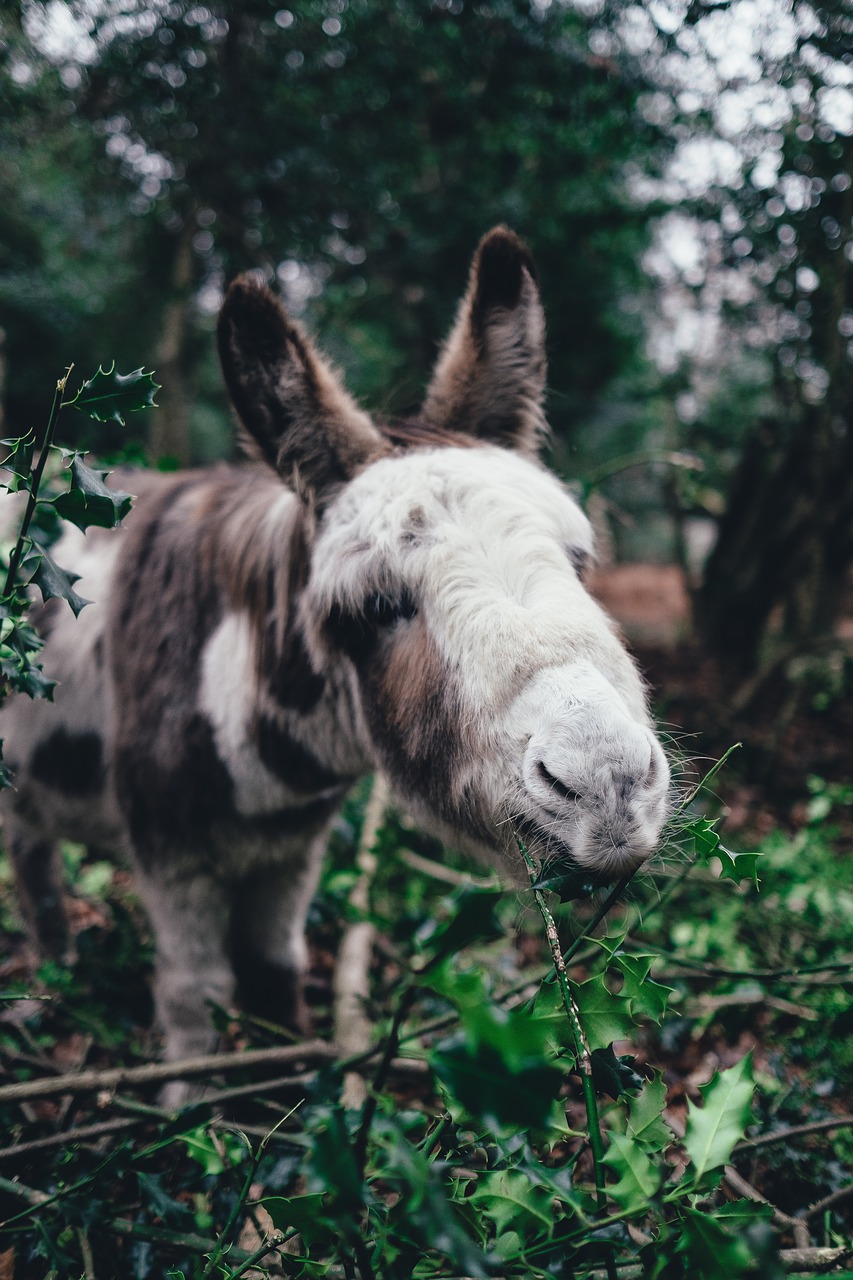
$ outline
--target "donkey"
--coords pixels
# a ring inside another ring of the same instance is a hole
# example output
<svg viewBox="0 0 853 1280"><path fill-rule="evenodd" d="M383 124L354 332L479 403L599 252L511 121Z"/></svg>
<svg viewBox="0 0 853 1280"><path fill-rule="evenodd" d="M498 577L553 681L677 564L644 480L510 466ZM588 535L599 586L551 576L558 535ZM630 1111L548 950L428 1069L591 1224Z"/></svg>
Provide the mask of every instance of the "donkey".
<svg viewBox="0 0 853 1280"><path fill-rule="evenodd" d="M6 835L29 928L42 951L61 956L67 943L55 842L60 836L128 852L156 935L155 1004L170 1061L214 1048L209 1002L228 1005L238 990L275 997L278 1018L301 1025L306 919L331 821L354 778L381 769L404 807L439 837L512 870L518 863L514 829L538 856L561 856L607 880L637 866L655 847L668 807L669 767L651 725L642 679L612 625L581 582L592 548L591 526L563 485L536 460L544 424L545 330L535 267L526 246L506 227L487 233L474 256L469 282L416 421L379 427L358 407L298 326L251 273L231 284L218 321L219 352L230 397L257 456L254 464L131 479L139 500L123 531L68 531L62 554L82 575L80 590L95 601L76 621L53 601L42 612L45 669L60 680L54 705L17 699L1 715L17 787L3 796Z"/></svg>

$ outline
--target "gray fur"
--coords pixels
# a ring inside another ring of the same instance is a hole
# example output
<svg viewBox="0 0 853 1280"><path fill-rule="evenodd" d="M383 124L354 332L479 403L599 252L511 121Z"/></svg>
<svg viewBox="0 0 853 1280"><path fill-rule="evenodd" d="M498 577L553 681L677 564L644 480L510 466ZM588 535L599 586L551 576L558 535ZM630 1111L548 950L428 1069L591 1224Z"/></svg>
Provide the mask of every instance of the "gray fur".
<svg viewBox="0 0 853 1280"><path fill-rule="evenodd" d="M529 460L543 429L544 327L532 259L513 233L498 227L480 244L465 299L416 424L383 432L360 410L269 292L246 276L230 287L219 323L220 353L231 396L261 462L171 476L125 475L121 484L140 496L124 530L68 533L56 556L80 572L79 592L94 601L79 618L50 606L43 666L59 683L55 706L17 698L0 713L0 732L15 766L17 788L0 799L26 920L40 951L61 957L68 951L54 841L66 837L123 852L132 860L157 939L156 1007L171 1060L214 1047L208 1003L231 1004L241 978L250 998L268 990L280 1017L303 1027L304 923L333 816L353 778L380 767L405 805L442 834L488 858L511 851L510 807L539 855L577 840L583 865L609 870L646 857L663 820L668 768L650 729L642 682L609 622L580 586L578 571L591 548L589 523L557 483ZM442 548L459 547L449 580Z"/></svg>

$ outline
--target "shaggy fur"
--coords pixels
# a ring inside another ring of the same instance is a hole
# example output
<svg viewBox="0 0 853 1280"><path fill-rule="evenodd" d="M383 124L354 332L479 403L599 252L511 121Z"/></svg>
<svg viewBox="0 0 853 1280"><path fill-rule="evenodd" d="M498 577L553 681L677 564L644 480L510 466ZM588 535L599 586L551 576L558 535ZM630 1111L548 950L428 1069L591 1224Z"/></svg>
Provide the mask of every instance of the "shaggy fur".
<svg viewBox="0 0 853 1280"><path fill-rule="evenodd" d="M579 573L593 551L590 524L562 485L534 459L543 428L544 326L532 259L511 232L497 227L477 249L467 292L417 421L381 430L354 404L315 350L266 289L247 276L231 285L220 317L219 342L228 391L264 465L122 479L141 498L122 532L69 533L57 554L82 574L79 590L94 601L77 620L52 606L44 667L61 681L54 706L16 699L1 716L18 783L1 801L27 923L43 951L62 955L66 944L54 841L63 836L125 851L134 863L157 938L156 1004L170 1058L211 1048L210 1001L228 1005L242 981L245 999L274 998L276 1016L302 1024L300 978L306 963L304 924L331 818L354 777L384 769L403 805L439 834L484 858L517 868L511 825L522 830L537 856L559 853L598 874L616 877L652 852L666 813L669 769L652 731L641 679L609 620L584 589Z"/></svg>

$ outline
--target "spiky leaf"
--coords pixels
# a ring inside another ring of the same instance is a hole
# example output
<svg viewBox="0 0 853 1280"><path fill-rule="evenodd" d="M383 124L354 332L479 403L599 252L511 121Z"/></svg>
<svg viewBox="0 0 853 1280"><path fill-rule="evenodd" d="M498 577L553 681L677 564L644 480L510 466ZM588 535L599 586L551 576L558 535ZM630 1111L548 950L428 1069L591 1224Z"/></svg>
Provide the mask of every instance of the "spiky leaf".
<svg viewBox="0 0 853 1280"><path fill-rule="evenodd" d="M100 367L93 377L85 381L71 400L64 402L65 406L73 407L98 421L126 425L126 416L130 413L156 406L154 396L160 388L153 379L153 373L140 368L124 375L117 373L114 362L107 371Z"/></svg>
<svg viewBox="0 0 853 1280"><path fill-rule="evenodd" d="M590 898L597 892L613 884L612 878L597 875L587 869L561 863L557 861L550 864L541 873L532 886L534 890L557 892L562 903Z"/></svg>
<svg viewBox="0 0 853 1280"><path fill-rule="evenodd" d="M430 974L430 986L452 1002L460 1012L461 1032L438 1043L430 1052L430 1061L439 1079L470 1113L492 1123L531 1127L547 1125L564 1073L549 1061L550 1026L524 1009L505 1010L495 1003L482 973L472 971L457 975L446 966Z"/></svg>
<svg viewBox="0 0 853 1280"><path fill-rule="evenodd" d="M502 937L505 931L494 913L505 895L502 890L487 890L465 887L444 899L437 910L418 931L415 940L419 948L432 953L454 953L475 940L484 940Z"/></svg>
<svg viewBox="0 0 853 1280"><path fill-rule="evenodd" d="M109 471L97 471L88 467L77 454L72 454L70 463L71 481L69 490L53 499L53 505L58 513L84 531L90 527L114 528L127 515L132 505L132 495L110 489L104 482Z"/></svg>
<svg viewBox="0 0 853 1280"><path fill-rule="evenodd" d="M622 995L615 995L608 990L601 974L579 984L574 984L572 989L580 1015L581 1024L590 1049L605 1049L615 1041L630 1037L634 1029L629 1003Z"/></svg>
<svg viewBox="0 0 853 1280"><path fill-rule="evenodd" d="M619 1175L619 1181L607 1189L608 1195L624 1210L631 1213L643 1210L659 1188L662 1178L662 1172L642 1149L629 1137L615 1133L610 1136L610 1147L603 1161Z"/></svg>
<svg viewBox="0 0 853 1280"><path fill-rule="evenodd" d="M717 853L721 866L721 879L730 880L738 884L745 880L750 880L754 885L759 886L758 861L761 856L761 852L732 852L720 842Z"/></svg>
<svg viewBox="0 0 853 1280"><path fill-rule="evenodd" d="M592 1078L597 1092L605 1093L615 1100L626 1094L636 1093L643 1085L643 1078L632 1069L634 1058L630 1056L617 1057L610 1045L606 1048L594 1050L591 1055Z"/></svg>
<svg viewBox="0 0 853 1280"><path fill-rule="evenodd" d="M690 1274L706 1280L731 1280L751 1269L752 1259L751 1251L742 1236L730 1234L718 1220L718 1216L685 1207L682 1211L682 1235L677 1250L686 1255Z"/></svg>
<svg viewBox="0 0 853 1280"><path fill-rule="evenodd" d="M64 569L58 565L44 548L35 545L22 566L29 574L28 581L38 586L44 601L54 598L65 599L76 616L91 602L74 591L73 584L79 580L80 575Z"/></svg>
<svg viewBox="0 0 853 1280"><path fill-rule="evenodd" d="M719 835L715 828L717 820L711 821L700 817L688 825L688 832L693 838L695 854L698 860L707 862L712 857L719 859L721 866L721 878L731 880L738 884L745 879L751 880L754 884L758 885L757 860L761 855L757 853L734 853L722 845Z"/></svg>
<svg viewBox="0 0 853 1280"><path fill-rule="evenodd" d="M709 1172L722 1167L727 1163L736 1144L742 1137L751 1119L751 1104L754 1088L751 1052L734 1066L715 1075L707 1085L700 1087L704 1102L701 1108L690 1102L684 1145L693 1166L687 1172L697 1184Z"/></svg>
<svg viewBox="0 0 853 1280"><path fill-rule="evenodd" d="M662 1076L646 1082L641 1091L630 1103L627 1131L628 1137L648 1152L659 1152L664 1150L672 1140L673 1136L663 1119L662 1114L666 1101L666 1087Z"/></svg>
<svg viewBox="0 0 853 1280"><path fill-rule="evenodd" d="M511 1169L483 1174L478 1181L477 1188L469 1199L482 1208L485 1215L495 1226L499 1236L512 1226L524 1224L523 1235L528 1234L531 1227L549 1236L555 1220L553 1197L549 1191L543 1187L534 1185L523 1172Z"/></svg>
<svg viewBox="0 0 853 1280"><path fill-rule="evenodd" d="M329 1234L330 1224L323 1211L324 1194L320 1193L311 1193L287 1198L279 1196L266 1197L259 1201L268 1212L276 1229L283 1232L296 1229L308 1243L317 1238Z"/></svg>
<svg viewBox="0 0 853 1280"><path fill-rule="evenodd" d="M7 451L3 466L8 475L4 476L3 485L9 492L17 492L22 488L28 488L32 475L32 463L35 446L35 434L31 431L20 437L0 440L0 445Z"/></svg>

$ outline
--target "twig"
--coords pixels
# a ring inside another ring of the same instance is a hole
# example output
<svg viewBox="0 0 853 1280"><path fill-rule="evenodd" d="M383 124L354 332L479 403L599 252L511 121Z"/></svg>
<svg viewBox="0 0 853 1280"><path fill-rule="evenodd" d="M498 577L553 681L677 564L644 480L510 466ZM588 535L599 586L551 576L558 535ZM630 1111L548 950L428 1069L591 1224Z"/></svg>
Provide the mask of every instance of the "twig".
<svg viewBox="0 0 853 1280"><path fill-rule="evenodd" d="M407 848L400 848L395 852L398 859L413 870L454 887L464 887L488 890L503 887L496 876L482 877L458 870L421 855Z"/></svg>
<svg viewBox="0 0 853 1280"><path fill-rule="evenodd" d="M121 1118L94 1123L55 1133L45 1137L11 1145L0 1149L0 1160L27 1155L33 1152L84 1141L141 1125L149 1121L143 1117L136 1118Z"/></svg>
<svg viewBox="0 0 853 1280"><path fill-rule="evenodd" d="M604 1169L604 1149L592 1076L592 1058L569 982L555 922L541 891L535 888L539 870L521 838L515 832L515 838L528 872L535 899L544 923L565 1010L572 1032L586 1110L589 1141L593 1159L597 1209L599 1214L606 1212L606 1195ZM612 1253L608 1253L606 1260L608 1276L615 1277L615 1267Z"/></svg>
<svg viewBox="0 0 853 1280"><path fill-rule="evenodd" d="M746 1153L760 1147L790 1140L798 1137L839 1128L847 1128L853 1126L853 1115L845 1115L829 1119L813 1122L776 1131L752 1138L745 1138L735 1147L735 1154Z"/></svg>
<svg viewBox="0 0 853 1280"><path fill-rule="evenodd" d="M21 1082L0 1087L0 1105L38 1097L45 1097L99 1090L111 1090L121 1085L154 1083L180 1078L195 1078L234 1071L261 1065L333 1060L338 1056L335 1047L327 1042L312 1040L298 1045L278 1046L241 1052L205 1055L167 1063L148 1063L141 1066L70 1073L53 1078Z"/></svg>
<svg viewBox="0 0 853 1280"><path fill-rule="evenodd" d="M807 1221L829 1209L833 1209L853 1196L853 1182L827 1196L811 1205L802 1215Z"/></svg>
<svg viewBox="0 0 853 1280"><path fill-rule="evenodd" d="M62 397L73 365L66 370L65 376L57 381L49 418L42 441L38 464L32 473L26 508L22 522L10 560L2 596L5 601L15 589L15 581L27 538L29 528L38 500L38 495L53 438L62 407Z"/></svg>
<svg viewBox="0 0 853 1280"><path fill-rule="evenodd" d="M253 1266L269 1253L277 1249L296 1235L297 1231L291 1231L287 1233L276 1232L258 1249L244 1260L237 1270L231 1273L230 1280L234 1280L243 1275Z"/></svg>
<svg viewBox="0 0 853 1280"><path fill-rule="evenodd" d="M833 1268L848 1260L853 1252L848 1245L839 1247L821 1247L780 1250L779 1259L786 1272L795 1273L811 1271L817 1268L823 1271Z"/></svg>
<svg viewBox="0 0 853 1280"><path fill-rule="evenodd" d="M350 895L349 903L356 917L346 928L340 945L333 981L334 998L333 1013L334 1038L344 1057L367 1051L371 1046L373 1027L364 1010L370 993L369 973L375 929L368 916L370 888L377 864L374 848L381 830L389 798L388 784L383 775L376 773L365 811L360 843L356 861L360 874ZM342 1104L347 1109L358 1110L365 1104L366 1088L363 1076L350 1070L344 1077Z"/></svg>
<svg viewBox="0 0 853 1280"><path fill-rule="evenodd" d="M725 977L739 979L772 980L776 981L786 979L794 981L821 973L850 972L853 977L853 958L832 962L785 969L767 970L732 969L708 965L680 957L670 952L658 948L658 954L677 967L695 971L697 976Z"/></svg>

